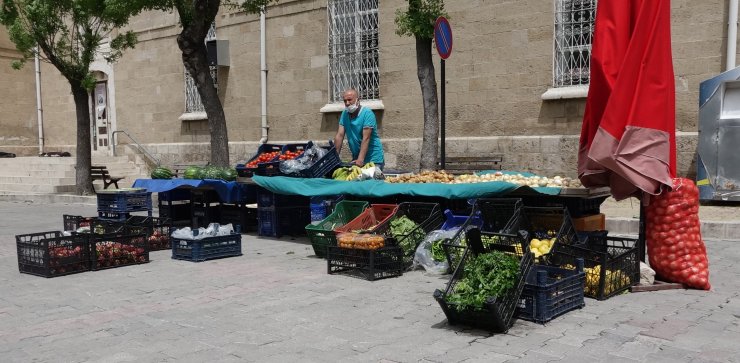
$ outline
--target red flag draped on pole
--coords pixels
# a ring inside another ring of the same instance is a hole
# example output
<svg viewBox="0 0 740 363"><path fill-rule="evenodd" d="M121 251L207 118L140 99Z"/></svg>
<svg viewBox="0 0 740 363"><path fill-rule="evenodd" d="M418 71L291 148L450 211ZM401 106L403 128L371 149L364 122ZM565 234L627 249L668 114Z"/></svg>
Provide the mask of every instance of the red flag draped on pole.
<svg viewBox="0 0 740 363"><path fill-rule="evenodd" d="M660 194L663 189L670 189L676 173L675 120L675 90L671 48L670 23L670 0L600 0L598 4L592 46L589 90L583 122L578 159L578 171L581 182L588 187L610 186L613 197L619 200L648 193L654 195Z"/></svg>

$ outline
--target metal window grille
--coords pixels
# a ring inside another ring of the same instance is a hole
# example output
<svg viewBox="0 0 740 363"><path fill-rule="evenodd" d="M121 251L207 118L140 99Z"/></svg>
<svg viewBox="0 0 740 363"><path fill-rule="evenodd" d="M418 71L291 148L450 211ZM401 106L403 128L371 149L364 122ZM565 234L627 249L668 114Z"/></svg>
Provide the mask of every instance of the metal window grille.
<svg viewBox="0 0 740 363"><path fill-rule="evenodd" d="M341 92L348 88L356 88L361 99L379 99L379 61L378 42L379 38L378 19L378 0L329 0L328 5L329 33L329 76L330 102L342 102Z"/></svg>
<svg viewBox="0 0 740 363"><path fill-rule="evenodd" d="M185 101L186 99L185 108L185 113L206 112L196 86L195 81L185 68ZM216 34L215 23L212 23L207 35L205 41L216 40ZM214 81L214 85L218 86L218 76L217 67L211 65L210 70L210 74Z"/></svg>
<svg viewBox="0 0 740 363"><path fill-rule="evenodd" d="M554 76L553 83L554 87L563 87L575 85L588 85L590 80L590 65L591 45L593 37L597 0L555 0L554 63Z"/></svg>

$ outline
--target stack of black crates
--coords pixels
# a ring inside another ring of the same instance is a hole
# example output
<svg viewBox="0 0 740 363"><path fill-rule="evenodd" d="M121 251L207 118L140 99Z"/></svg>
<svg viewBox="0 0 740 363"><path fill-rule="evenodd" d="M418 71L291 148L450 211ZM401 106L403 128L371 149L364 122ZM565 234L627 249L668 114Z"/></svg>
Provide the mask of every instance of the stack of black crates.
<svg viewBox="0 0 740 363"><path fill-rule="evenodd" d="M273 193L266 189L259 187L257 190L257 205L258 235L265 237L280 237L284 235L296 236L305 234L305 226L310 223L310 217L309 198L296 195L285 195Z"/></svg>

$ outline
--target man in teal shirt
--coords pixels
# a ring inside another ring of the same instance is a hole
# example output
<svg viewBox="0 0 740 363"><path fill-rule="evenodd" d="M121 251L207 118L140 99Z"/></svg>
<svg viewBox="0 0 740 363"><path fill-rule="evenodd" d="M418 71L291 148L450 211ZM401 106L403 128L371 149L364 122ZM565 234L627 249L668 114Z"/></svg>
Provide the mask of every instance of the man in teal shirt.
<svg viewBox="0 0 740 363"><path fill-rule="evenodd" d="M368 162L372 162L382 169L384 165L384 155L381 141L377 132L377 123L374 113L369 108L361 107L357 91L351 88L342 93L345 108L340 117L338 130L334 140L337 152L341 151L342 145L345 135L353 158L352 163L361 167Z"/></svg>

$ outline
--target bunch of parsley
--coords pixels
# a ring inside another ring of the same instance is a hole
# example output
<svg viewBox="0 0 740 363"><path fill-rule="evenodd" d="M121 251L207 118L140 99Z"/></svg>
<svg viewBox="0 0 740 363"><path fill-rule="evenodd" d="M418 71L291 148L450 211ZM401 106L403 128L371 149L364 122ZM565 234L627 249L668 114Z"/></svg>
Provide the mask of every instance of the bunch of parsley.
<svg viewBox="0 0 740 363"><path fill-rule="evenodd" d="M512 289L518 281L519 269L519 260L514 256L497 251L477 255L465 262L463 277L455 286L454 290L447 298L448 303L455 304L458 311L469 309L481 310L489 297L502 297Z"/></svg>

